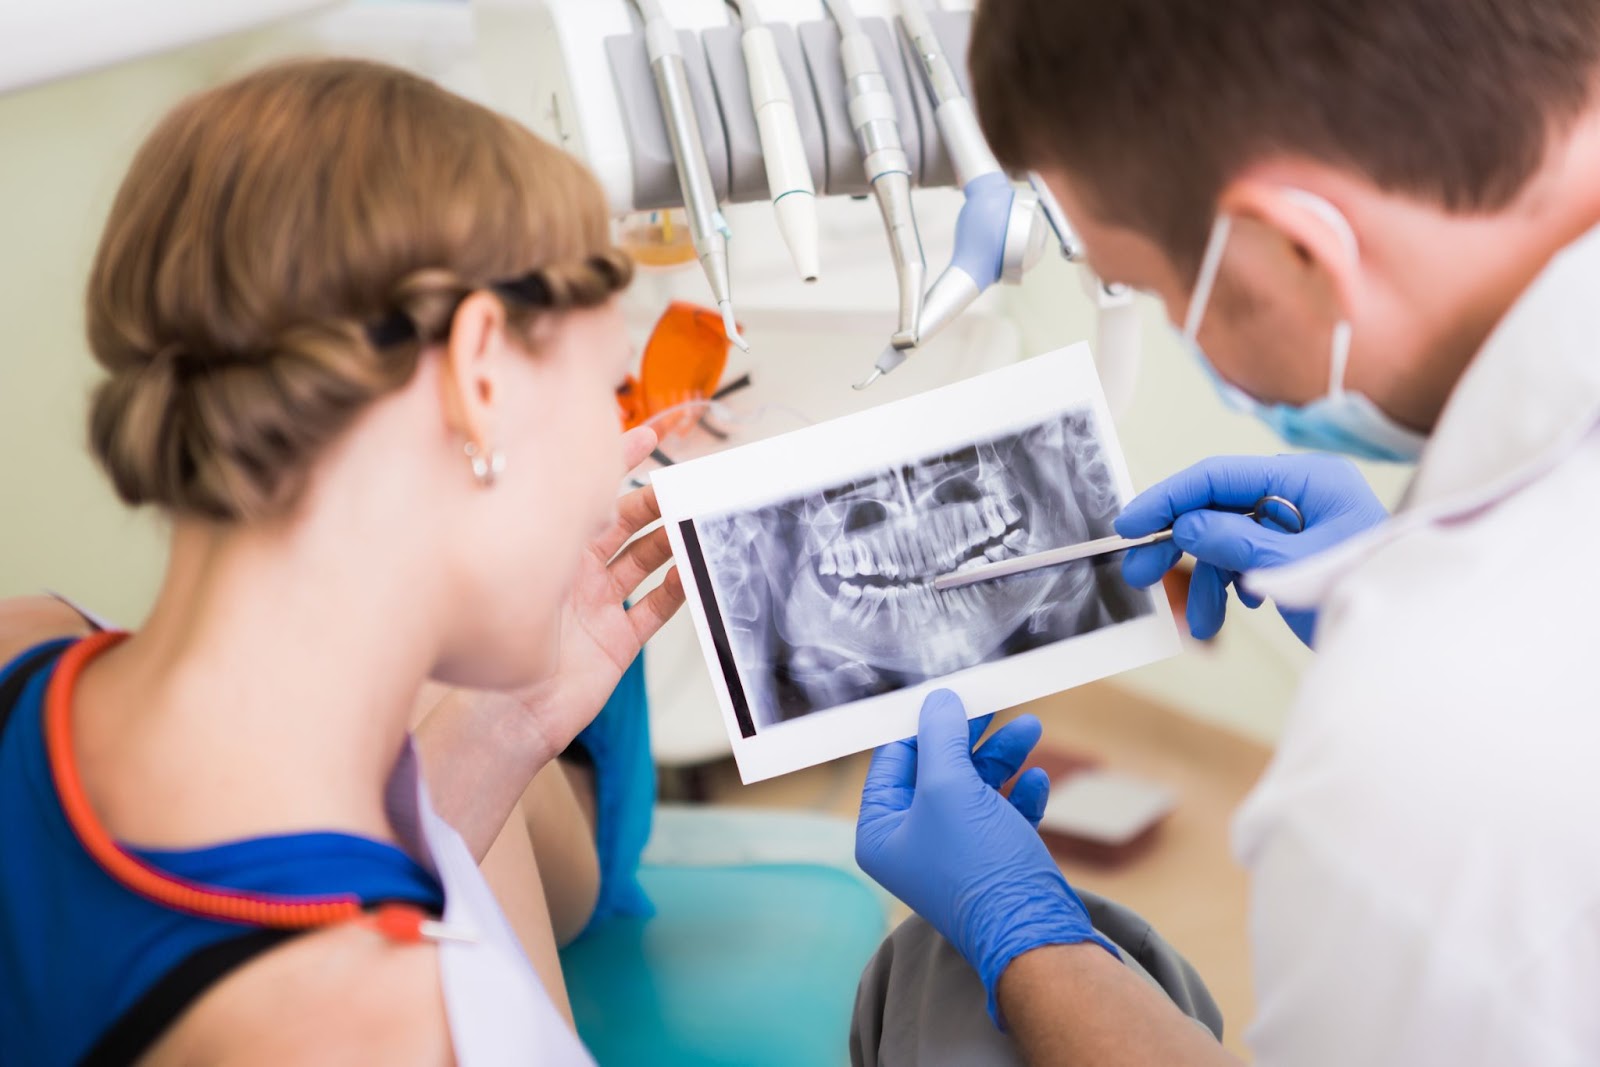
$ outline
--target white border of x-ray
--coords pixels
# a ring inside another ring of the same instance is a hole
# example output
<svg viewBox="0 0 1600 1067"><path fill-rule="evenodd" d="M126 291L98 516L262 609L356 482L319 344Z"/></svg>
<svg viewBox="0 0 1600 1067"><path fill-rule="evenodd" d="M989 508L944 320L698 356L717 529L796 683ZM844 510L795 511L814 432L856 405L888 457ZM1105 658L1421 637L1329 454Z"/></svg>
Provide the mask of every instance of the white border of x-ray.
<svg viewBox="0 0 1600 1067"><path fill-rule="evenodd" d="M961 696L971 716L1011 707L1177 654L1180 643L1165 596L1154 590L1150 614L955 673L762 728L752 738L742 736L678 525L684 520L758 507L848 480L854 476L1032 427L1050 418L1089 407L1122 503L1132 497L1132 484L1088 345L1083 343L883 406L654 472L652 479L687 594L687 601L743 782L759 781L914 735L923 698L934 689L949 688Z"/></svg>

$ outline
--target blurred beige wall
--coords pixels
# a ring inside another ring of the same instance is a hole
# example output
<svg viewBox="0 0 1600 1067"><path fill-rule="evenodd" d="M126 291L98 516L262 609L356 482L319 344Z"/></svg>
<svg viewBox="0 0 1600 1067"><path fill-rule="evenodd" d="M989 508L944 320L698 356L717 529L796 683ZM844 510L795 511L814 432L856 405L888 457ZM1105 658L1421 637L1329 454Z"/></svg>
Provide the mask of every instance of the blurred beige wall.
<svg viewBox="0 0 1600 1067"><path fill-rule="evenodd" d="M54 588L121 622L136 622L153 596L163 560L162 535L155 518L123 509L89 456L85 444L85 414L95 369L83 339L82 293L100 228L132 152L160 115L183 95L211 81L238 59L239 39L200 45L0 97L0 317L6 336L0 372L0 597Z"/></svg>

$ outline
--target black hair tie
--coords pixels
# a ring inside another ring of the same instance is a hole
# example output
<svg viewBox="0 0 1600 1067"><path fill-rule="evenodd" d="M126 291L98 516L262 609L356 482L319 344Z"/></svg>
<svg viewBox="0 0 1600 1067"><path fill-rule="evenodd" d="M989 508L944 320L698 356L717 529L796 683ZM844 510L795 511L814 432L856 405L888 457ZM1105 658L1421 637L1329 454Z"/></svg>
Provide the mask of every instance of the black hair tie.
<svg viewBox="0 0 1600 1067"><path fill-rule="evenodd" d="M542 271L535 271L518 278L492 283L491 288L497 292L530 307L549 307L552 303L552 293Z"/></svg>
<svg viewBox="0 0 1600 1067"><path fill-rule="evenodd" d="M412 319L402 310L394 309L378 321L368 324L365 328L367 339L375 349L382 349L418 339L418 331Z"/></svg>

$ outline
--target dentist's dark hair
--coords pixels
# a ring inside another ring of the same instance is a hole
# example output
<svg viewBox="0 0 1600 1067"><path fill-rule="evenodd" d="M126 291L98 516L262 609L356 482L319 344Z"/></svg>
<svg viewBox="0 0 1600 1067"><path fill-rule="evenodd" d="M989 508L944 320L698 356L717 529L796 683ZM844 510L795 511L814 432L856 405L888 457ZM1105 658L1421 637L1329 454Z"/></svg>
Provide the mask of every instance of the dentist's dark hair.
<svg viewBox="0 0 1600 1067"><path fill-rule="evenodd" d="M1592 101L1600 72L1600 3L1595 0L980 0L972 37L970 64L979 119L994 151L1008 167L1058 167L1082 189L1096 215L1150 235L1182 266L1197 266L1221 189L1243 168L1278 154L1301 154L1363 173L1381 187L1464 213L1491 212L1509 205L1544 159L1547 146Z"/></svg>

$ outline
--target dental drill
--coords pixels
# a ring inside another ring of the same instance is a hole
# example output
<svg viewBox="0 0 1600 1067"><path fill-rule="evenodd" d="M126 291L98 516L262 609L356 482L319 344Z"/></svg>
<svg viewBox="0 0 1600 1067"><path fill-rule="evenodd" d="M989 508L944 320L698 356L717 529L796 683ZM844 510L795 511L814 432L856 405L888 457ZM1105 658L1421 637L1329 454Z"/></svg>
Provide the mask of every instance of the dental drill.
<svg viewBox="0 0 1600 1067"><path fill-rule="evenodd" d="M656 0L632 0L645 23L644 30L647 51L683 197L692 242L708 280L729 340L747 352L750 346L740 334L733 314L727 248L728 228L719 208L700 130L690 94L690 87L679 37Z"/></svg>
<svg viewBox="0 0 1600 1067"><path fill-rule="evenodd" d="M1041 257L1047 232L1040 224L1038 196L1032 191L1014 187L985 142L974 111L935 32L921 0L900 0L901 15L935 105L935 118L965 198L957 222L954 252L950 264L928 290L917 324L915 344L920 345L935 336L998 280L1017 281ZM870 375L854 387L862 390L906 361L908 350L891 346L880 355Z"/></svg>
<svg viewBox="0 0 1600 1067"><path fill-rule="evenodd" d="M819 275L819 241L814 186L791 91L771 29L763 24L755 0L728 0L743 26L741 44L747 70L749 89L765 166L769 191L780 232L804 282L815 282Z"/></svg>
<svg viewBox="0 0 1600 1067"><path fill-rule="evenodd" d="M926 263L911 201L911 173L888 83L870 38L865 34L847 0L827 0L827 6L841 32L841 59L848 97L848 112L863 159L865 173L875 196L891 247L899 291L898 323L890 345L895 351L916 345L918 324L923 308Z"/></svg>

